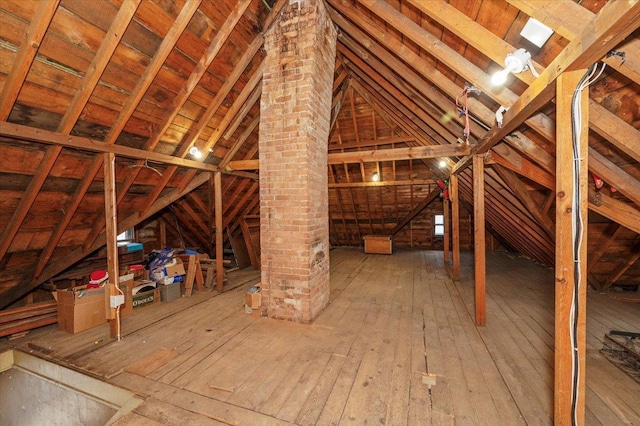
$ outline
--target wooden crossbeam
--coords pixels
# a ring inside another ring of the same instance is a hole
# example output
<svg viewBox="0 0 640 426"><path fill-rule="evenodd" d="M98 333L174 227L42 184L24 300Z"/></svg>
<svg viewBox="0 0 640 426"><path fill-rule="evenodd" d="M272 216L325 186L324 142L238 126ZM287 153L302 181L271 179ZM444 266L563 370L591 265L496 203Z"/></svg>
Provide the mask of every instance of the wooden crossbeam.
<svg viewBox="0 0 640 426"><path fill-rule="evenodd" d="M0 122L0 136L2 136L18 140L35 142L96 153L112 153L120 157L144 160L165 164L211 172L220 171L219 167L212 165L159 153L99 141L83 137L67 135L59 133L35 128L7 122Z"/></svg>
<svg viewBox="0 0 640 426"><path fill-rule="evenodd" d="M505 136L513 131L554 97L554 82L564 72L588 67L600 59L609 51L615 47L640 25L640 2L635 0L622 2L610 2L606 4L594 19L585 26L580 36L570 43L525 91L504 115L502 126L494 125L473 149L473 154L480 154L488 151ZM456 173L471 164L472 158L468 156L459 161L453 168L451 174Z"/></svg>
<svg viewBox="0 0 640 426"><path fill-rule="evenodd" d="M426 185L435 183L435 180L431 179L413 179L411 180L387 180L375 182L372 181L368 182L344 182L336 183L330 181L328 185L329 189L343 188L356 187L380 187L397 186L420 185Z"/></svg>
<svg viewBox="0 0 640 426"><path fill-rule="evenodd" d="M328 164L336 164L359 163L387 161L393 161L417 159L423 159L447 157L454 157L466 155L470 150L469 146L462 144L449 144L447 145L437 145L419 146L388 149L358 151L339 153L332 153L328 154ZM251 160L237 160L229 162L226 170L255 170L259 169L259 159Z"/></svg>
<svg viewBox="0 0 640 426"><path fill-rule="evenodd" d="M367 52L361 53L367 58L372 55L379 58L381 64L378 68L389 68L399 73L403 79L409 82L442 110L448 112L453 119L461 122L450 99L455 99L460 93L462 88L434 68L429 66L425 59L421 57L393 37L384 37L385 31L364 17L351 7L335 1L330 1L336 10L330 9L331 18L352 38L367 46ZM525 135L519 132L514 132L504 139L515 148L537 162L548 171L554 171L554 158L534 143ZM555 137L553 122L541 114L537 114L527 121L536 131L548 137ZM478 100L470 97L469 108L483 123L489 125L495 121L495 114ZM440 59L438 51L431 51L428 46L440 43L439 39L429 44L430 36L426 31L417 28L412 32L429 52ZM518 96L504 87L498 94L506 98L496 97L493 91L486 93L500 103L512 103ZM456 52L449 52L449 56L458 57L457 62L477 76L484 75L484 71L480 70ZM376 37L385 47L381 47L374 40L343 17L340 13L343 13ZM472 134L480 138L484 133L484 129L472 123L471 128ZM435 90L430 90L428 85L423 84L425 79L431 82L449 97L448 99ZM473 21L469 20L467 26L478 25ZM388 15L394 16L397 12L388 11ZM388 51L396 52L397 57ZM409 27L416 23L407 23ZM419 70L419 77L414 70ZM390 19L391 23L398 20ZM427 38L426 44L422 38ZM410 69L406 64L412 65ZM404 27L400 30L404 32Z"/></svg>
<svg viewBox="0 0 640 426"><path fill-rule="evenodd" d="M385 145L389 145L397 143L402 143L411 142L415 141L415 138L410 136L400 136L396 137L391 137L382 139L368 140L362 140L359 142L334 143L330 143L328 146L329 151L337 149L345 149L362 148L372 146Z"/></svg>
<svg viewBox="0 0 640 426"><path fill-rule="evenodd" d="M457 144L437 145L388 149L358 151L339 153L330 153L327 160L329 164L354 163L407 160L414 159L423 159L449 157L456 157L465 155L471 150L467 144Z"/></svg>
<svg viewBox="0 0 640 426"><path fill-rule="evenodd" d="M572 40L579 36L585 22L590 22L596 15L588 9L575 2L569 0L541 2L537 0L506 0L529 16L534 18L551 28L565 39ZM602 61L640 85L640 40L631 37L620 49L626 53L625 61L620 61L619 57L603 58Z"/></svg>

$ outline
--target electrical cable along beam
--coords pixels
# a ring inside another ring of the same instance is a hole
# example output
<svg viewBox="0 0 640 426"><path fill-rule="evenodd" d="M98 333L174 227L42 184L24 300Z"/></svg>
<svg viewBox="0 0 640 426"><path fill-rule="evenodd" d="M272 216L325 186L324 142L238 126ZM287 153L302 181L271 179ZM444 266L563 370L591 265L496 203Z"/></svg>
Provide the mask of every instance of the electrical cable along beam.
<svg viewBox="0 0 640 426"><path fill-rule="evenodd" d="M471 154L459 161L452 170L451 174L457 173L471 164L474 154L482 154L488 151L503 138L511 133L539 109L555 97L555 81L563 72L581 69L585 69L602 58L640 26L640 1L636 0L616 1L607 3L591 22L586 25L582 33L568 45L527 89L509 109L504 115L502 128L496 125L480 139L479 143L473 148Z"/></svg>

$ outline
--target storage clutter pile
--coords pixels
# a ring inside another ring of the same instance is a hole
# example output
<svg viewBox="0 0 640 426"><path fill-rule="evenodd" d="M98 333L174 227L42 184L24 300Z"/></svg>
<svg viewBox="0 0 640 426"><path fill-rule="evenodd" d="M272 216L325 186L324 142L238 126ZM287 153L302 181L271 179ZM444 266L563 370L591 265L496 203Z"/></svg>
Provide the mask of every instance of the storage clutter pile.
<svg viewBox="0 0 640 426"><path fill-rule="evenodd" d="M155 283L160 292L161 300L164 302L175 300L181 296L180 283L184 282L185 274L185 269L182 260L175 256L175 250L171 248L167 248L150 253L146 260L146 268L149 272L150 281Z"/></svg>
<svg viewBox="0 0 640 426"><path fill-rule="evenodd" d="M133 313L134 309L160 302L168 302L181 297L181 284L185 278L185 269L181 259L175 256L174 249L166 248L162 250L155 250L146 257L143 264L130 265L121 270L118 279L120 289L124 297L124 304L120 308L120 313L123 317ZM91 272L86 285L76 286L56 292L59 329L73 333L79 332L106 322L105 285L110 281L108 272L100 268Z"/></svg>

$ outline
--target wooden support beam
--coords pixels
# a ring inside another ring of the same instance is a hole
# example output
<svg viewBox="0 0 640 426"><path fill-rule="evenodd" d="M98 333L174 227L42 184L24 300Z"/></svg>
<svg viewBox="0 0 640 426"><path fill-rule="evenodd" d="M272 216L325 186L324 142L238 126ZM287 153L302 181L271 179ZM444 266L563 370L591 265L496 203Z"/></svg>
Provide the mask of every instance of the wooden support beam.
<svg viewBox="0 0 640 426"><path fill-rule="evenodd" d="M575 188L572 167L568 166L574 163L572 120L572 98L581 78L585 74L583 70L562 73L557 80L557 88L556 201L555 322L554 402L554 425L584 425L585 408L586 292L587 287L586 254L587 243L583 241L579 252L574 253L574 238L572 230L576 221L574 213L583 217L582 231L586 240L587 208L587 164L583 159L579 159L580 171L577 177L579 185ZM588 89L581 98L582 121L581 136L577 143L580 147L581 157L586 156L588 145ZM573 192L580 195L579 205Z"/></svg>
<svg viewBox="0 0 640 426"><path fill-rule="evenodd" d="M328 153L328 164L340 164L370 162L407 160L416 159L424 159L468 155L465 153L470 152L470 147L463 144L449 144L445 145L416 146L399 148L348 152L332 153ZM241 160L230 161L225 169L226 171L236 170L255 170L259 169L259 159Z"/></svg>
<svg viewBox="0 0 640 426"><path fill-rule="evenodd" d="M367 182L351 182L329 183L328 186L329 189L341 188L358 187L379 187L396 186L419 185L423 185L434 184L436 180L430 179L412 179L408 180L387 180L375 182L371 181Z"/></svg>
<svg viewBox="0 0 640 426"><path fill-rule="evenodd" d="M40 284L63 271L91 253L106 244L106 237L104 232L96 238L92 245L85 249L80 247L72 251L62 258L54 262L47 265L38 280L10 287L4 291L0 290L0 309L6 306L24 295L35 288ZM209 179L209 173L202 173L195 177L184 190L173 189L156 201L143 217L138 212L134 213L122 221L118 224L118 230L124 230L130 228L141 222L197 188Z"/></svg>
<svg viewBox="0 0 640 426"><path fill-rule="evenodd" d="M589 163L589 169L602 178L606 182L612 185L622 194L638 206L640 206L640 185L638 180L633 176L591 147L590 146L588 151ZM636 141L640 140L636 138Z"/></svg>
<svg viewBox="0 0 640 426"><path fill-rule="evenodd" d="M368 140L362 140L359 142L337 143L331 142L328 146L328 150L330 151L338 149L342 150L344 149L361 148L373 146L386 145L392 145L396 143L402 143L415 142L415 137L409 136L401 136L399 137L391 137L382 139Z"/></svg>
<svg viewBox="0 0 640 426"><path fill-rule="evenodd" d="M429 205L439 196L441 192L440 188L436 187L436 189L432 190L423 200L414 207L412 209L394 228L391 232L392 236L396 234L413 219Z"/></svg>
<svg viewBox="0 0 640 426"><path fill-rule="evenodd" d="M113 153L118 156L122 157L142 160L142 164L147 161L212 172L220 171L219 167L212 165L159 153L129 147L121 145L107 143L83 137L74 136L21 125L7 122L0 122L0 136L6 137L18 140L35 142L96 153Z"/></svg>
<svg viewBox="0 0 640 426"><path fill-rule="evenodd" d="M595 101L590 100L589 107L590 128L607 140L609 142L638 162L640 162L640 131L607 110Z"/></svg>
<svg viewBox="0 0 640 426"><path fill-rule="evenodd" d="M234 143L233 145L225 155L221 162L220 162L218 167L225 168L227 164L231 161L238 151L258 126L260 121L260 115L258 114L247 126L246 128Z"/></svg>
<svg viewBox="0 0 640 426"><path fill-rule="evenodd" d="M110 307L110 296L119 294L119 275L118 256L117 237L118 233L117 226L116 178L115 177L115 155L112 153L105 153L103 162L104 166L104 193L106 225L107 269L109 277L105 292L105 310L110 326L110 338L119 338L120 323L119 325L120 318L116 313L116 309Z"/></svg>
<svg viewBox="0 0 640 426"><path fill-rule="evenodd" d="M589 22L594 18L595 14L579 3L570 0L541 2L537 0L506 0L529 16L534 18L548 26L564 38L568 40L572 40L579 36L585 22ZM618 57L603 58L602 61L640 85L640 41L636 38L630 38L618 49L626 53L625 61L621 61Z"/></svg>
<svg viewBox="0 0 640 426"><path fill-rule="evenodd" d="M473 149L472 154L481 154L487 152L504 137L508 135L553 98L554 94L554 83L562 72L585 68L596 62L623 40L640 25L640 2L636 0L631 0L624 2L610 2L605 5L592 21L586 24L581 35L570 43L525 91L504 115L502 126L494 125ZM471 163L471 156L467 156L458 162L453 168L451 173L457 173Z"/></svg>
<svg viewBox="0 0 640 426"><path fill-rule="evenodd" d="M589 193L589 209L596 212L609 219L616 222L640 235L640 209L634 206L607 195L601 191L597 192L590 186Z"/></svg>
<svg viewBox="0 0 640 426"><path fill-rule="evenodd" d="M544 230L550 238L554 238L555 226L551 218L542 213L538 204L533 198L520 179L513 172L497 165L494 169L520 202L524 205L526 209Z"/></svg>
<svg viewBox="0 0 640 426"><path fill-rule="evenodd" d="M40 1L31 20L29 27L24 35L24 40L21 44L20 50L18 51L0 94L0 121L6 121L9 116L31 66L50 23L57 9L60 0Z"/></svg>
<svg viewBox="0 0 640 426"><path fill-rule="evenodd" d="M640 259L640 243L636 243L632 248L629 257L621 263L619 265L609 276L605 282L603 286L603 290L607 289L617 282L625 273L630 267L634 265L637 260Z"/></svg>
<svg viewBox="0 0 640 426"><path fill-rule="evenodd" d="M329 0L335 10L330 8L330 14L334 22L352 38L367 46L367 54L364 59L371 55L378 57L383 65L392 69L401 74L403 80L409 81L415 87L422 91L426 98L438 105L440 109L449 113L457 122L461 120L450 101L458 96L462 88L434 68L423 58L415 53L395 37L388 37L380 27L366 18L354 8L336 0ZM503 138L512 146L534 160L548 171L553 171L554 158L519 131L513 132ZM469 81L475 82L480 79L488 79L484 71L476 67L457 53L449 50L445 55L458 58L456 69L464 68ZM495 121L495 113L473 97L469 102L469 109L487 126ZM546 136L553 135L553 123L548 117L538 114L527 121L536 131ZM437 58L441 59L442 51L429 49L429 45L442 45L441 40L436 39L429 43L432 36L417 27L414 32L417 36L415 41ZM499 91L492 90L485 93L501 104L510 104L517 99L517 95L504 88ZM358 29L340 14L343 13L379 40L387 49L380 46L364 32ZM395 22L402 19L402 26L397 30L404 33L404 27L415 26L415 23L406 22L401 16L394 16L398 19L388 19ZM480 136L485 132L481 127L472 123L471 130L473 135ZM431 88L424 84L424 80L431 82L449 97L447 98ZM400 13L396 11L387 13L384 19ZM412 70L419 70L420 77ZM397 56L392 55L389 51L394 52ZM408 63L412 68L406 67Z"/></svg>
<svg viewBox="0 0 640 426"><path fill-rule="evenodd" d="M485 218L484 168L483 155L475 155L473 158L473 185L474 207L474 269L475 321L478 326L486 326L486 273Z"/></svg>
<svg viewBox="0 0 640 426"><path fill-rule="evenodd" d="M443 198L443 206L444 228L444 241L443 245L444 255L444 261L447 266L449 265L450 253L450 239L451 235L450 230L450 202L448 198Z"/></svg>
<svg viewBox="0 0 640 426"><path fill-rule="evenodd" d="M455 280L460 280L460 234L459 211L459 202L458 179L457 175L452 175L449 182L450 186L449 190L450 194L452 217L452 257L453 261L452 278Z"/></svg>
<svg viewBox="0 0 640 426"><path fill-rule="evenodd" d="M223 225L222 188L222 178L220 172L214 174L214 203L216 235L216 266L217 290L220 294L223 290L224 277L223 260L223 243L224 229Z"/></svg>
<svg viewBox="0 0 640 426"><path fill-rule="evenodd" d="M599 261L602 256L607 250L611 244L616 238L618 233L624 229L621 225L615 222L613 222L608 225L600 235L597 243L594 250L590 250L588 258L587 267L590 272L595 264Z"/></svg>

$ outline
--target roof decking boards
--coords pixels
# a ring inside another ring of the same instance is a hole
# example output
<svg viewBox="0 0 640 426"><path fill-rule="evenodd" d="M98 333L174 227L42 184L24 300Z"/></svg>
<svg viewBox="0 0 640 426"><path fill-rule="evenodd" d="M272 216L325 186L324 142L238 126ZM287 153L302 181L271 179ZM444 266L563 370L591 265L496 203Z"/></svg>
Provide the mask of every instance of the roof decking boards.
<svg viewBox="0 0 640 426"><path fill-rule="evenodd" d="M360 246L364 235L394 233L397 247L440 248L443 240L432 237L432 215L441 209L441 203L425 203L439 180L448 179L452 166L457 163L462 248L472 248L473 176L468 167L473 154L484 154L486 231L503 246L549 266L555 262L556 109L554 80L563 72L603 61L608 65L603 74L589 89L588 274L593 285L640 284L640 264L637 257L640 229L640 64L638 2L500 0L496 1L327 0L329 12L338 33L328 154L329 238L331 245ZM223 245L240 232L243 216L259 214L258 143L263 62L263 35L287 0L156 1L152 0L38 1L4 0L0 5L0 306L8 305L105 245L103 152L114 152L119 231L157 218L171 235L212 254L221 243L214 236L216 222L224 227ZM510 76L504 88L491 87L490 74L502 68L505 55L522 46L530 50L540 79L527 72ZM518 34L530 16L554 29L551 39L539 50ZM467 122L457 106L466 83L481 89L468 97L469 146L459 146ZM211 175L218 170L222 205L215 214ZM501 105L510 107L501 130L495 124L495 110ZM449 167L441 170L431 154L449 157ZM206 156L198 161L188 154L194 145ZM596 190L593 175L601 177L605 184ZM370 182L374 171L382 181Z"/></svg>

